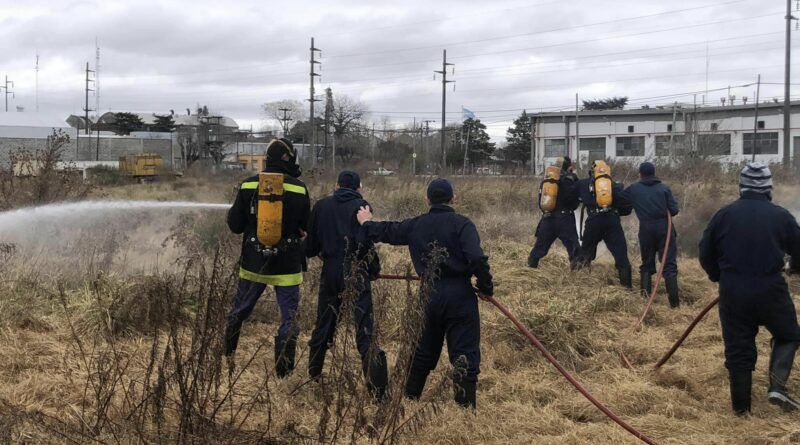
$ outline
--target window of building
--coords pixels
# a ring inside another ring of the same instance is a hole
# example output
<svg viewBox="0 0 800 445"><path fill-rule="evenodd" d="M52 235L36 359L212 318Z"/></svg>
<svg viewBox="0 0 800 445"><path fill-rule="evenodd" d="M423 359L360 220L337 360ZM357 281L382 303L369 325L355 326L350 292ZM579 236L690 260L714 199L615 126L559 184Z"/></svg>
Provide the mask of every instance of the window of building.
<svg viewBox="0 0 800 445"><path fill-rule="evenodd" d="M672 154L681 154L686 152L686 136L682 134L678 134L674 135L661 135L655 137L655 156L668 156Z"/></svg>
<svg viewBox="0 0 800 445"><path fill-rule="evenodd" d="M673 130L673 126L672 124L668 124L667 127L667 132L672 132Z"/></svg>
<svg viewBox="0 0 800 445"><path fill-rule="evenodd" d="M778 132L765 132L761 133L756 133L756 144L755 142L756 150L756 154L778 154ZM753 147L754 133L743 133L743 154L753 154Z"/></svg>
<svg viewBox="0 0 800 445"><path fill-rule="evenodd" d="M580 138L580 151L601 151L605 152L606 144L606 137L594 137L590 138Z"/></svg>
<svg viewBox="0 0 800 445"><path fill-rule="evenodd" d="M757 128L760 129L764 129L765 127L765 121L761 120L762 121L757 121Z"/></svg>
<svg viewBox="0 0 800 445"><path fill-rule="evenodd" d="M717 131L718 129L718 123L711 123L710 126L710 130L713 131Z"/></svg>
<svg viewBox="0 0 800 445"><path fill-rule="evenodd" d="M697 137L697 152L704 155L715 156L725 156L731 154L731 134L699 134Z"/></svg>
<svg viewBox="0 0 800 445"><path fill-rule="evenodd" d="M644 156L645 146L645 136L630 136L628 137L616 137L616 156Z"/></svg>
<svg viewBox="0 0 800 445"><path fill-rule="evenodd" d="M628 129L628 133L634 133L634 127L633 125L629 125L627 131Z"/></svg>
<svg viewBox="0 0 800 445"><path fill-rule="evenodd" d="M557 157L566 156L567 154L565 139L561 138L556 139L545 139L545 145L544 143L545 153L545 157Z"/></svg>

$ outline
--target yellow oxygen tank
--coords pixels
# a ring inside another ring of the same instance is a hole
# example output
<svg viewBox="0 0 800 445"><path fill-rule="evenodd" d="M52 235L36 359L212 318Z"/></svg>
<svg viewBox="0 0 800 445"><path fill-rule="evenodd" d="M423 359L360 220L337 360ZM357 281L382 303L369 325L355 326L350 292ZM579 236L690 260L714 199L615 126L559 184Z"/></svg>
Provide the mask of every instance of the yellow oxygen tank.
<svg viewBox="0 0 800 445"><path fill-rule="evenodd" d="M560 168L556 165L547 167L545 171L545 176L540 189L539 206L543 213L549 213L556 209L558 190L558 184L561 174Z"/></svg>
<svg viewBox="0 0 800 445"><path fill-rule="evenodd" d="M257 223L257 239L263 245L270 248L276 246L280 240L282 235L283 198L284 190L284 175L280 173L267 173L263 172L259 174L258 197L258 202L256 215Z"/></svg>
<svg viewBox="0 0 800 445"><path fill-rule="evenodd" d="M613 182L611 178L611 169L605 161L598 160L593 163L592 170L594 188L596 203L599 208L606 209L612 205L613 199Z"/></svg>

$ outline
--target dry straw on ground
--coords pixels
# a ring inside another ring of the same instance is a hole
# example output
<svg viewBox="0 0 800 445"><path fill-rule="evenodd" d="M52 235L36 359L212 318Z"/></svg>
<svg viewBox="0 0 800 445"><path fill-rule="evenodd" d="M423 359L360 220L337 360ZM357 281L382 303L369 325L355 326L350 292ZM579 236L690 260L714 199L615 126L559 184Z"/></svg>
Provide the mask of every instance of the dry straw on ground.
<svg viewBox="0 0 800 445"><path fill-rule="evenodd" d="M361 376L351 325L345 318L326 365L327 385L307 382L307 342L316 309L317 260L313 260L303 290L299 320L302 331L296 373L282 381L273 376L272 343L278 320L273 292L267 291L244 330L235 372L230 376L219 355L219 334L233 290L237 240L225 233L221 214L192 214L166 224L137 221L136 234L147 232L165 242L158 268L130 270L125 263L138 248L113 230L95 237L96 250L81 246L87 259L93 251L102 261L81 260L72 270L64 267L65 255L53 254L58 274L50 273L47 255L39 255L33 264L22 246L0 248L0 443L315 443L322 442L479 444L483 443L592 444L638 443L581 397L490 305L482 304L482 365L476 413L460 410L450 400L445 353L420 402L403 401L396 380L386 409L371 404ZM589 271L571 272L558 242L537 271L524 267L538 217L532 208L533 181L526 179L456 180L460 211L475 219L497 282L497 295L591 391L627 421L662 444L784 444L800 442L800 421L765 403L768 335L759 336L760 361L755 375L753 416L742 420L731 416L718 317L713 311L666 366L654 373L651 367L694 316L716 293L690 255L680 257L680 278L683 306L671 311L661 295L641 332L630 332L645 303L638 293L619 287L611 260L604 254ZM374 294L379 343L387 350L391 371L407 344L410 311L406 303L415 290L400 282L378 282ZM217 202L230 199L231 183L188 178L165 184L117 187L94 192L118 198L192 199ZM708 214L734 195L735 188L685 183L674 186L687 211L676 219L680 244L697 238ZM398 218L424 211L421 181L365 179L365 195L381 218ZM409 263L405 249L379 246L385 272L406 273ZM632 262L637 262L634 221L626 221ZM330 181L311 184L314 197L332 190ZM636 368L625 369L618 358L621 347ZM790 204L790 188L778 188L777 200ZM789 389L800 393L795 375ZM387 408L400 413L387 421ZM789 284L794 293L800 283L793 278Z"/></svg>

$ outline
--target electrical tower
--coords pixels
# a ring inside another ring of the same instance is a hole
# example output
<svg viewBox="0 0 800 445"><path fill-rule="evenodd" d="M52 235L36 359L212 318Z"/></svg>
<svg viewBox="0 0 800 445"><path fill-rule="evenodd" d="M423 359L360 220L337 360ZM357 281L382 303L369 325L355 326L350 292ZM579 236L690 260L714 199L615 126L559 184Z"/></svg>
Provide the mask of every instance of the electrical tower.
<svg viewBox="0 0 800 445"><path fill-rule="evenodd" d="M99 119L100 109L100 87L99 83L100 71L100 49L98 43L97 36L95 39L96 55L94 77L95 112L96 112Z"/></svg>
<svg viewBox="0 0 800 445"><path fill-rule="evenodd" d="M288 108L279 108L279 111L283 112L283 117L279 119L282 123L283 133L284 133L284 137L286 137L288 133L288 122L292 121L293 119L288 117L287 113L292 110Z"/></svg>
<svg viewBox="0 0 800 445"><path fill-rule="evenodd" d="M95 72L89 69L89 62L86 62L85 75L85 104L84 108L85 118L85 134L89 134L90 129L89 120L89 112L94 110L89 109L89 92L94 90L89 88L89 83L94 81L90 77L90 73Z"/></svg>
<svg viewBox="0 0 800 445"><path fill-rule="evenodd" d="M15 99L14 92L8 88L14 88L14 82L8 80L8 76L6 74L5 78L4 85L0 87L0 89L4 89L5 108L5 112L8 112L8 96L11 95Z"/></svg>
<svg viewBox="0 0 800 445"><path fill-rule="evenodd" d="M35 73L35 109L38 114L39 111L39 102L38 85L39 63L39 55L37 50L36 54Z"/></svg>
<svg viewBox="0 0 800 445"><path fill-rule="evenodd" d="M786 0L785 31L785 63L783 121L783 165L788 166L791 159L791 116L790 93L790 86L791 82L790 75L791 71L790 67L791 59L791 22L796 19L792 14L792 9L791 0Z"/></svg>
<svg viewBox="0 0 800 445"><path fill-rule="evenodd" d="M310 112L311 140L312 166L316 167L317 160L316 143L316 126L314 114L314 103L321 100L315 98L315 78L320 76L315 70L316 65L321 64L319 61L315 60L316 54L322 51L314 46L314 37L311 38L310 57L310 94L309 98L310 106Z"/></svg>
<svg viewBox="0 0 800 445"><path fill-rule="evenodd" d="M444 174L446 170L446 145L445 141L446 123L446 84L456 82L452 80L447 81L447 67L455 65L451 63L447 63L446 54L446 49L443 50L442 69L441 71L434 71L434 80L436 72L442 75L442 104L441 137L442 167L442 174ZM454 75L454 67L452 72Z"/></svg>

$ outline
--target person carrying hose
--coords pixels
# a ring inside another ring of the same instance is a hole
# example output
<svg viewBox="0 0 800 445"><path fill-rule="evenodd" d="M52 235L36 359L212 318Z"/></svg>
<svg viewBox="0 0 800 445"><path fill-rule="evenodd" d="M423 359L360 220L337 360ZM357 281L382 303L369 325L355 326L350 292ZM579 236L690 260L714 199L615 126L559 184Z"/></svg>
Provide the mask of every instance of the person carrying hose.
<svg viewBox="0 0 800 445"><path fill-rule="evenodd" d="M464 367L464 373L459 372L454 375L454 399L461 406L474 408L476 404L476 391L480 360L480 322L477 293L471 282L473 276L477 277L477 291L486 296L492 296L494 287L487 256L483 252L476 227L469 219L455 212L452 207L455 197L452 185L446 179L435 179L428 185L427 198L430 209L428 213L398 222L372 222L372 213L368 206L362 207L356 216L364 229L364 236L373 241L408 246L414 269L419 276L424 278L429 271L427 262L435 245L446 250L448 254L436 271L431 270L435 277L426 312L425 326L414 355L405 389L407 398L416 399L420 397L429 374L437 365L444 341L447 342L449 358L454 367Z"/></svg>
<svg viewBox="0 0 800 445"><path fill-rule="evenodd" d="M627 251L627 244L620 217L630 215L632 208L630 201L624 190L624 184L612 181L607 164L602 161L595 161L590 172L590 177L579 180L577 184L578 195L588 214L583 234L581 247L576 260L575 268L579 269L589 266L595 258L598 244L603 241L614 258L621 285L632 289L632 270ZM599 189L599 185L606 189ZM603 198L601 203L599 198Z"/></svg>
<svg viewBox="0 0 800 445"><path fill-rule="evenodd" d="M765 326L772 335L772 348L769 367L768 401L790 411L800 409L800 402L788 394L786 387L800 339L800 331L795 307L783 274L785 254L791 256L789 273L800 273L800 227L792 214L785 209L772 203L772 177L769 167L759 162L753 162L744 167L740 176L740 199L724 207L715 214L705 231L700 244L700 263L711 281L719 283L719 313L725 350L725 365L728 370L733 412L739 416L750 412L752 375L757 359L756 336L761 325Z"/></svg>
<svg viewBox="0 0 800 445"><path fill-rule="evenodd" d="M656 272L656 257L663 257L668 225L667 213L674 217L678 214L679 210L678 204L671 191L655 174L655 166L649 162L644 162L639 166L640 180L626 189L639 223L639 231L638 236L642 260L640 268L641 288L644 296L648 297L652 291L652 277ZM677 258L677 245L676 232L673 225L669 244L666 254L666 259L663 269L663 275L671 308L679 308L679 300Z"/></svg>
<svg viewBox="0 0 800 445"><path fill-rule="evenodd" d="M341 295L345 291L347 279L355 280L354 287L357 294L353 309L357 349L361 357L363 371L371 393L378 401L383 398L388 382L388 370L385 352L375 343L371 282L380 272L380 264L372 242L363 242L358 235L362 229L356 218L359 208L369 204L361 197L361 177L354 171L342 171L338 176L336 189L333 194L316 202L311 213L305 254L310 258L318 256L322 260L316 322L309 344L309 362L308 371L311 378L317 381L321 376L326 353L335 335L342 300Z"/></svg>
<svg viewBox="0 0 800 445"><path fill-rule="evenodd" d="M299 178L302 172L296 162L296 153L291 142L284 138L272 140L267 149L266 168L263 173L246 179L242 183L227 217L228 226L233 233L243 234L241 253L238 289L228 319L225 335L225 352L230 369L233 369L233 357L237 347L242 325L252 312L256 303L268 285L274 286L280 313L281 321L274 347L276 375L281 378L290 374L294 368L297 337L300 329L295 320L300 298L300 286L306 264L303 245L310 211L310 202L307 187ZM272 216L279 222L272 229L277 240L274 246L264 246L259 229L261 225L257 220L262 213L278 212ZM281 184L280 189L282 194L261 195L266 187L259 182L262 174L272 174Z"/></svg>
<svg viewBox="0 0 800 445"><path fill-rule="evenodd" d="M543 213L535 233L536 241L529 255L527 263L530 268L537 268L541 259L546 256L555 239L559 239L566 249L570 263L573 264L580 245L576 225L574 212L579 204L576 186L578 179L577 175L573 172L573 164L568 156L557 160L555 165L560 171L560 177L557 181L557 193L554 208L549 211L542 209Z"/></svg>

